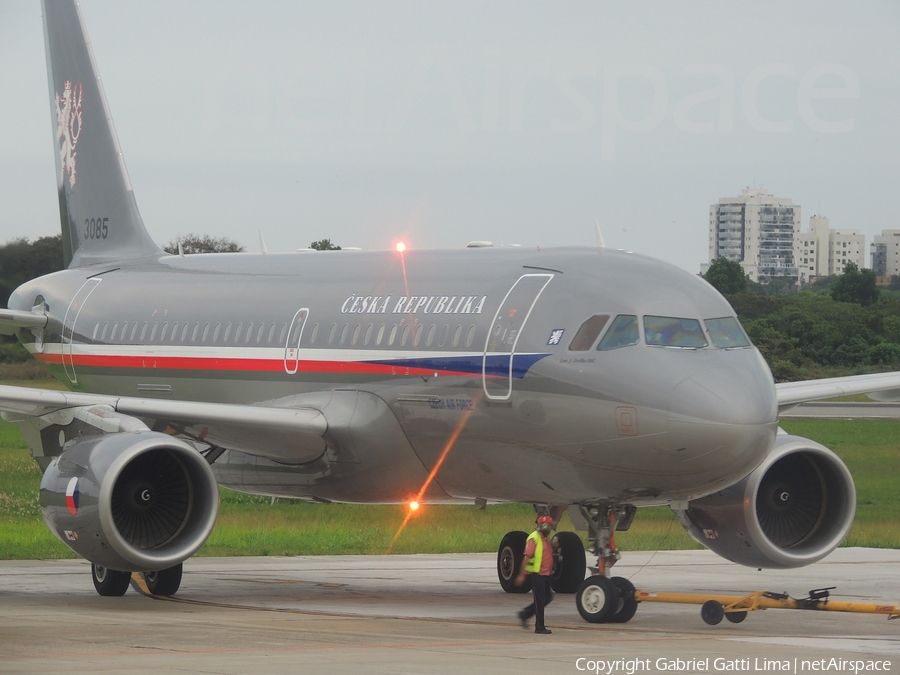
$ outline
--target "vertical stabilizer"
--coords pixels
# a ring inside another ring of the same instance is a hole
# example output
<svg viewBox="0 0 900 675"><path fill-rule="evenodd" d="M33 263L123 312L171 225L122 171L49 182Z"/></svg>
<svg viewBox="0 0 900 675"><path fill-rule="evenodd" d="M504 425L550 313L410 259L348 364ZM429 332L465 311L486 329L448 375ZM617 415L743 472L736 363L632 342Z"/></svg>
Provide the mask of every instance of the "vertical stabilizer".
<svg viewBox="0 0 900 675"><path fill-rule="evenodd" d="M43 0L44 29L58 188L65 265L72 267L123 259L159 255L160 251L145 229L137 207L79 6L72 0Z"/></svg>

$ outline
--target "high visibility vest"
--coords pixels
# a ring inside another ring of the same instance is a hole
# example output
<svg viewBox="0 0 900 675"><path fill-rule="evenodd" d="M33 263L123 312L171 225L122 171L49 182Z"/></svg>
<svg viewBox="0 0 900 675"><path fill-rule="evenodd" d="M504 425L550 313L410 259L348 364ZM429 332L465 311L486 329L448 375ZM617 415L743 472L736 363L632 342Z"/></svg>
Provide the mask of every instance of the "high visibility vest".
<svg viewBox="0 0 900 675"><path fill-rule="evenodd" d="M543 541L538 531L533 531L528 537L526 541L526 548L529 540L535 540L535 547L534 556L530 559L525 568L528 573L540 573L543 551Z"/></svg>

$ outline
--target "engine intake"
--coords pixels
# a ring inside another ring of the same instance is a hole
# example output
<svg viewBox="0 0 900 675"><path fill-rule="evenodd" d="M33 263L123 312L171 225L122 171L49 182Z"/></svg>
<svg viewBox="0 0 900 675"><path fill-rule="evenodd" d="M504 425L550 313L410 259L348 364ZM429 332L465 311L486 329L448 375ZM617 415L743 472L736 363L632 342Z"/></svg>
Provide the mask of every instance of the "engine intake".
<svg viewBox="0 0 900 675"><path fill-rule="evenodd" d="M114 570L131 571L157 571L176 565L194 554L207 539L215 523L218 509L218 492L215 479L206 460L186 443L167 435L149 431L82 438L70 446L47 467L41 485L40 500L43 516L50 529L75 552L92 562Z"/></svg>
<svg viewBox="0 0 900 675"><path fill-rule="evenodd" d="M839 545L851 527L855 513L856 495L851 474L839 457L826 447L805 438L779 434L773 449L761 465L738 483L712 495L690 502L688 508L676 512L683 526L697 541L716 553L736 563L759 568L788 568L804 566L822 559Z"/></svg>

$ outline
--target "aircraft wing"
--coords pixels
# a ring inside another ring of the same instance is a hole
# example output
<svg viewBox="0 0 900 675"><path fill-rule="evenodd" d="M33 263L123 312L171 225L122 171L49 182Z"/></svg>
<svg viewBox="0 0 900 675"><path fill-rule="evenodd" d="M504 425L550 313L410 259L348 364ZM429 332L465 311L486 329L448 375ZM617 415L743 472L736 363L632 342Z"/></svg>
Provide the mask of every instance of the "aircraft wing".
<svg viewBox="0 0 900 675"><path fill-rule="evenodd" d="M4 309L0 309L0 334L11 335L21 328L43 328L47 323L49 318L45 314L33 312Z"/></svg>
<svg viewBox="0 0 900 675"><path fill-rule="evenodd" d="M310 461L321 455L326 447L323 436L329 427L320 409L307 406L278 407L172 400L145 399L11 386L0 386L0 412L4 412L7 419L50 416L72 409L100 406L120 414L152 421L151 426L158 428L168 426L176 432L212 444L287 463L300 463Z"/></svg>
<svg viewBox="0 0 900 675"><path fill-rule="evenodd" d="M834 397L859 394L865 394L874 400L887 401L900 401L900 372L890 372L877 374L850 376L776 384L776 389L779 413L801 403Z"/></svg>

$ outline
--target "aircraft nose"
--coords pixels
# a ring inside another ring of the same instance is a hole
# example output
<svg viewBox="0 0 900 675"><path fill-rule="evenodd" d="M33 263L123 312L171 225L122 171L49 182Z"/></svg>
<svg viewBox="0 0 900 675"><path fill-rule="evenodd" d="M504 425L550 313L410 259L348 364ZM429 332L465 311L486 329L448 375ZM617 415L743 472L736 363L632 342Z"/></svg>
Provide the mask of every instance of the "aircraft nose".
<svg viewBox="0 0 900 675"><path fill-rule="evenodd" d="M762 373L756 373L744 368L736 369L712 368L695 373L675 386L671 394L669 408L670 416L684 417L714 424L743 425L768 425L777 421L777 404L772 381Z"/></svg>
<svg viewBox="0 0 900 675"><path fill-rule="evenodd" d="M757 372L753 369L710 368L693 374L674 387L670 396L668 419L670 449L680 458L682 468L709 473L710 479L721 480L724 475L743 476L754 468L771 448L777 428L777 406L774 388L767 371Z"/></svg>

